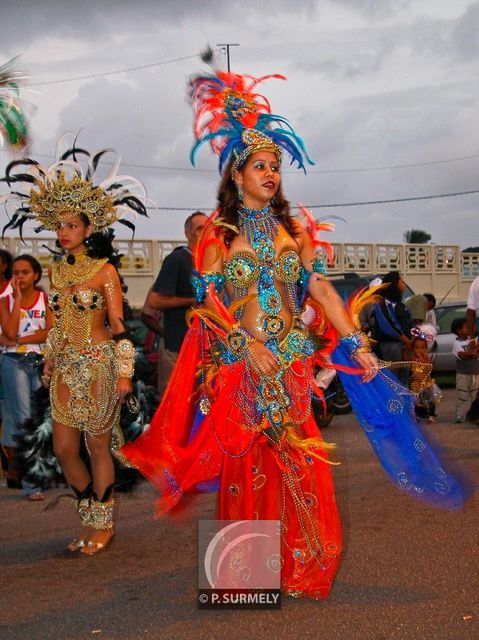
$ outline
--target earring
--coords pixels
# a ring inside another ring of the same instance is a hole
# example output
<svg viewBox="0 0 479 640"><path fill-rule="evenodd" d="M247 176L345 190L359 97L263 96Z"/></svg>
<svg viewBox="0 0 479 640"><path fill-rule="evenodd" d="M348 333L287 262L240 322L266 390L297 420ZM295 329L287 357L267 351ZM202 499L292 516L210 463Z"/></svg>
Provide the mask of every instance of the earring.
<svg viewBox="0 0 479 640"><path fill-rule="evenodd" d="M238 184L236 184L238 198L241 203L243 200L244 194L242 186Z"/></svg>

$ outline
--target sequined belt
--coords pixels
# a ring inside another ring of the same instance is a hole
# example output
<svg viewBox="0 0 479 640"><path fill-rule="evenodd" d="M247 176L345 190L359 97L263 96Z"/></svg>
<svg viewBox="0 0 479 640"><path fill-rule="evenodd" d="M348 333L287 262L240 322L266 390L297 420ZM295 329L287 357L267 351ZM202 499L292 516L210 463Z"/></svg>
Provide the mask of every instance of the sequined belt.
<svg viewBox="0 0 479 640"><path fill-rule="evenodd" d="M87 348L80 351L76 350L73 346L69 345L58 354L55 360L55 366L61 367L73 364L72 363L96 360L105 360L113 358L115 355L114 340L105 340L100 342L93 344Z"/></svg>

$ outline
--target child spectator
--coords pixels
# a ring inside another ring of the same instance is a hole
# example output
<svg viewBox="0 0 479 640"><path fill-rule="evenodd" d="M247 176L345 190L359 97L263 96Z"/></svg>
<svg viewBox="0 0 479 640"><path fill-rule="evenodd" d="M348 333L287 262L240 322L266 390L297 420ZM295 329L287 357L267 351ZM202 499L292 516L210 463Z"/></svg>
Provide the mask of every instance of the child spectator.
<svg viewBox="0 0 479 640"><path fill-rule="evenodd" d="M453 346L453 352L456 357L456 416L455 423L462 423L470 405L475 398L479 387L479 376L478 349L476 341L468 339L468 330L467 317L454 319L451 325L451 330L456 336Z"/></svg>
<svg viewBox="0 0 479 640"><path fill-rule="evenodd" d="M435 296L431 293L425 293L424 296L427 302L426 309L426 313L424 322L431 324L437 329L438 328L436 315L434 310L436 306L436 300Z"/></svg>
<svg viewBox="0 0 479 640"><path fill-rule="evenodd" d="M412 356L411 375L410 389L417 397L415 407L415 413L418 418L422 419L426 419L428 423L437 423L436 414L435 395L433 386L434 382L431 376L432 365L431 360L428 354L428 344L429 336L417 328L412 330L413 337L411 347Z"/></svg>

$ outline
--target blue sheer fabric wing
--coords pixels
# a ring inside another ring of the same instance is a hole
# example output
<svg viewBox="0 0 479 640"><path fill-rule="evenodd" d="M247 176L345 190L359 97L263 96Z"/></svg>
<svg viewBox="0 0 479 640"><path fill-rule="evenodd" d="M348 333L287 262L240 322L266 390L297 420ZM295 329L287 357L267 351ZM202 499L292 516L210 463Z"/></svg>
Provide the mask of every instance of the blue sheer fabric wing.
<svg viewBox="0 0 479 640"><path fill-rule="evenodd" d="M401 388L395 376L387 371L383 370L370 383L363 383L360 376L338 372L358 419L380 462L390 479L396 486L410 495L432 506L448 510L459 510L464 506L464 489L458 480L444 469L439 456L432 445L425 437L413 416L413 397L405 390L401 393ZM358 367L341 344L335 351L332 358L333 363Z"/></svg>

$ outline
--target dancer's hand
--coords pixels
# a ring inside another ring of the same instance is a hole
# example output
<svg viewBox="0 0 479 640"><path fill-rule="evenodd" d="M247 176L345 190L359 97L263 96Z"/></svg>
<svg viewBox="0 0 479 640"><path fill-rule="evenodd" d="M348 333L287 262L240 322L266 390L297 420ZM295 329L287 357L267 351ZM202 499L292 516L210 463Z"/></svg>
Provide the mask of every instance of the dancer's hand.
<svg viewBox="0 0 479 640"><path fill-rule="evenodd" d="M278 361L271 351L259 341L253 341L248 347L249 358L253 368L259 375L263 376L274 375L279 370L280 366Z"/></svg>
<svg viewBox="0 0 479 640"><path fill-rule="evenodd" d="M363 377L364 382L368 382L372 380L377 374L379 370L379 366L377 357L373 353L367 352L360 352L354 355L354 356L359 365L366 371Z"/></svg>
<svg viewBox="0 0 479 640"><path fill-rule="evenodd" d="M48 388L50 384L50 381L53 370L53 362L50 360L45 360L43 369L43 373L41 377L41 381L42 385L46 388Z"/></svg>
<svg viewBox="0 0 479 640"><path fill-rule="evenodd" d="M132 391L133 387L132 382L129 378L122 377L118 379L117 388L118 398L121 405L124 402L126 395Z"/></svg>

